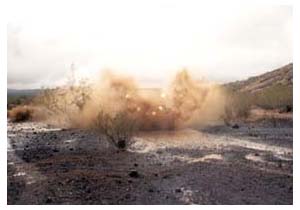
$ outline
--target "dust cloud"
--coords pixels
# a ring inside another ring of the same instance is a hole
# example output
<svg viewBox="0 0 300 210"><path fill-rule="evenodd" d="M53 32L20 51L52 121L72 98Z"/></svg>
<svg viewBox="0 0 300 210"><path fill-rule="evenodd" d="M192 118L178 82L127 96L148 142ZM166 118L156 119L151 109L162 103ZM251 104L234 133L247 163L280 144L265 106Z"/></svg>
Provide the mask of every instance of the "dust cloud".
<svg viewBox="0 0 300 210"><path fill-rule="evenodd" d="M176 74L168 88L164 89L141 88L133 78L129 76L116 74L108 71L103 73L97 81L92 83L85 82L78 85L71 85L50 90L42 94L38 98L38 106L46 107L53 114L48 118L53 122L66 124L71 127L76 127L87 128L92 127L100 111L107 113L113 116L121 112L125 112L138 123L139 129L144 131L151 130L170 130L191 127L208 125L219 121L224 109L224 93L220 86L204 80L200 81L193 80L187 70L182 70Z"/></svg>

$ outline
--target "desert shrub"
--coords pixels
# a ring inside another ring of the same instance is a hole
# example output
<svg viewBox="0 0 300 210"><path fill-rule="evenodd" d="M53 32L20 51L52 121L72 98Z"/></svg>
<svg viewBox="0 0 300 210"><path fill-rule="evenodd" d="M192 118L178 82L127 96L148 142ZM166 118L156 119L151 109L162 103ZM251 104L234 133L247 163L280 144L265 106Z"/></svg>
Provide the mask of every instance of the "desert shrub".
<svg viewBox="0 0 300 210"><path fill-rule="evenodd" d="M32 119L34 110L32 107L26 106L19 106L12 108L8 113L8 117L10 118L12 122L22 122L27 121Z"/></svg>
<svg viewBox="0 0 300 210"><path fill-rule="evenodd" d="M225 124L230 125L230 122L235 119L245 119L249 116L252 106L256 107L260 107L264 109L278 109L282 112L292 112L293 108L293 93L292 86L280 85L277 84L254 93L246 92L240 92L237 90L232 90L228 88L226 91L226 101L224 109L224 113L221 118L224 120Z"/></svg>
<svg viewBox="0 0 300 210"><path fill-rule="evenodd" d="M280 108L280 113L289 112L293 112L293 105L285 105L284 107Z"/></svg>
<svg viewBox="0 0 300 210"><path fill-rule="evenodd" d="M7 109L9 110L15 107L22 105L30 105L34 97L35 96L21 95L9 95L8 93L7 98Z"/></svg>
<svg viewBox="0 0 300 210"><path fill-rule="evenodd" d="M232 110L227 104L224 108L224 113L221 117L226 125L229 126L230 126L230 123L233 118L233 115Z"/></svg>
<svg viewBox="0 0 300 210"><path fill-rule="evenodd" d="M78 85L66 86L51 89L47 88L44 88L39 95L35 98L34 103L38 106L46 108L51 116L48 117L54 116L55 118L59 118L64 121L64 123L68 124L72 124L74 120L73 118L77 116L83 109L87 102L90 98L91 90L89 84L82 80Z"/></svg>
<svg viewBox="0 0 300 210"><path fill-rule="evenodd" d="M122 111L118 112L115 114L110 114L103 112L105 111L100 111L97 116L96 120L95 121L95 127L94 127L96 131L97 132L103 135L108 139L110 143L117 147L119 149L124 149L127 147L131 140L134 133L137 129L137 125L134 119L129 116L126 112Z"/></svg>
<svg viewBox="0 0 300 210"><path fill-rule="evenodd" d="M11 104L18 105L24 104L28 99L30 97L24 96L9 96L8 94L7 99L7 104Z"/></svg>
<svg viewBox="0 0 300 210"><path fill-rule="evenodd" d="M250 114L251 107L253 103L253 99L251 95L249 93L243 92L235 92L228 90L227 89L226 96L226 100L224 108L224 112L222 116L222 118L226 125L230 125L231 120L242 119L247 119Z"/></svg>
<svg viewBox="0 0 300 210"><path fill-rule="evenodd" d="M279 121L275 116L271 116L269 119L273 127L277 127L277 126L279 122Z"/></svg>
<svg viewBox="0 0 300 210"><path fill-rule="evenodd" d="M280 85L274 85L270 87L263 90L262 91L255 94L255 104L260 107L266 109L280 109L285 110L288 112L292 110L293 104L293 91L292 86Z"/></svg>
<svg viewBox="0 0 300 210"><path fill-rule="evenodd" d="M252 104L253 98L249 93L240 93L234 96L234 108L236 116L236 117L247 118L249 116Z"/></svg>

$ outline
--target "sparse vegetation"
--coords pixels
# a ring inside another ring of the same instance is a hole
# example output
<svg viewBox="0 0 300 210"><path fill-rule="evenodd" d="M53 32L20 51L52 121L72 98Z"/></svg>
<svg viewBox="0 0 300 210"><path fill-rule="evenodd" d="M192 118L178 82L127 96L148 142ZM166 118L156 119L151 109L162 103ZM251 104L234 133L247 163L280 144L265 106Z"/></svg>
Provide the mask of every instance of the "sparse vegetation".
<svg viewBox="0 0 300 210"><path fill-rule="evenodd" d="M89 84L82 80L78 85L74 85L57 88L50 89L45 87L38 96L34 99L34 103L39 106L44 107L48 110L50 115L56 116L60 116L65 122L71 124L73 117L77 115L82 111L90 96L90 88Z"/></svg>
<svg viewBox="0 0 300 210"><path fill-rule="evenodd" d="M222 120L223 118L225 125L230 125L232 120L241 119L245 119L249 116L252 104L252 97L251 95L247 93L235 92L228 90L227 89L226 96L226 101L224 109L224 113L222 116Z"/></svg>
<svg viewBox="0 0 300 210"><path fill-rule="evenodd" d="M16 107L11 109L8 113L8 115L12 122L22 122L30 120L33 118L34 109L32 107L26 106L18 106Z"/></svg>
<svg viewBox="0 0 300 210"><path fill-rule="evenodd" d="M277 117L271 116L269 119L273 127L276 128L279 122L278 121L276 118Z"/></svg>
<svg viewBox="0 0 300 210"><path fill-rule="evenodd" d="M273 110L277 109L280 113L287 112L292 112L293 108L293 91L291 85L283 85L277 84L253 93L246 91L242 92L236 89L233 89L229 87L226 88L226 104L224 108L224 115L223 113L222 118L225 124L230 125L231 120L242 119L246 119L248 118L252 107L259 107L263 109L273 109Z"/></svg>
<svg viewBox="0 0 300 210"><path fill-rule="evenodd" d="M270 87L262 90L262 91L255 94L255 99L254 103L258 106L265 109L279 109L283 110L287 112L292 111L293 103L293 91L292 86L278 85L274 85Z"/></svg>
<svg viewBox="0 0 300 210"><path fill-rule="evenodd" d="M8 111L8 119L9 117L12 122L17 122L34 121L38 121L45 120L47 117L47 110L43 109L43 108L32 105L20 105L18 106L17 106Z"/></svg>
<svg viewBox="0 0 300 210"><path fill-rule="evenodd" d="M111 143L116 147L119 149L124 149L127 147L131 140L134 133L137 129L137 125L134 119L131 118L126 112L122 111L115 114L114 115L103 112L105 111L100 111L98 115L97 116L95 123L95 128L96 132L105 136L109 141Z"/></svg>
<svg viewBox="0 0 300 210"><path fill-rule="evenodd" d="M10 110L18 106L30 105L34 97L35 96L19 95L9 95L8 93L7 98L7 109Z"/></svg>

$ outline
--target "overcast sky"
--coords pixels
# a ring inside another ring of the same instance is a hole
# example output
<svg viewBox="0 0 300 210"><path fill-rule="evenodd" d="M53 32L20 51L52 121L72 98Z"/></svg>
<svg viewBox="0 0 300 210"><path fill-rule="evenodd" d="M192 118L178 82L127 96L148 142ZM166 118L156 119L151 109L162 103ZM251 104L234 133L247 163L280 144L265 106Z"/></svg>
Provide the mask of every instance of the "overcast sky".
<svg viewBox="0 0 300 210"><path fill-rule="evenodd" d="M109 69L131 75L135 77L146 86L159 86L166 83L175 72L184 67L190 70L195 77L202 77L219 82L238 80L262 73L292 62L292 7L286 6L245 6L188 4L183 1L161 1L164 3L154 3L142 4L137 1L125 1L121 2L109 1L93 4L73 4L51 5L39 0L40 4L29 5L25 8L21 6L12 10L8 30L8 88L37 88L43 86L51 86L61 84L68 73L73 62L78 77L98 77L97 72Z"/></svg>

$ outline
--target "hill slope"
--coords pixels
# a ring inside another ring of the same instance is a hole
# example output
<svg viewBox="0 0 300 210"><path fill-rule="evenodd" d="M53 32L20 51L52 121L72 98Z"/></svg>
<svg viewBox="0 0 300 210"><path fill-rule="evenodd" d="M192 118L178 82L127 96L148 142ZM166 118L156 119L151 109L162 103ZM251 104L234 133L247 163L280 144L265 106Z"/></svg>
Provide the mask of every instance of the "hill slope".
<svg viewBox="0 0 300 210"><path fill-rule="evenodd" d="M258 76L252 77L246 80L229 83L224 86L228 87L233 90L238 90L242 92L247 92L254 93L263 91L265 89L270 88L276 86L287 86L292 87L293 81L293 64L291 63L289 64L269 72L263 74Z"/></svg>
<svg viewBox="0 0 300 210"><path fill-rule="evenodd" d="M246 80L229 83L224 85L224 86L230 93L235 95L237 104L232 105L235 107L241 104L247 104L247 106L256 106L267 109L280 109L288 111L292 111L293 103L293 65L291 62L290 64L258 76L252 77Z"/></svg>

